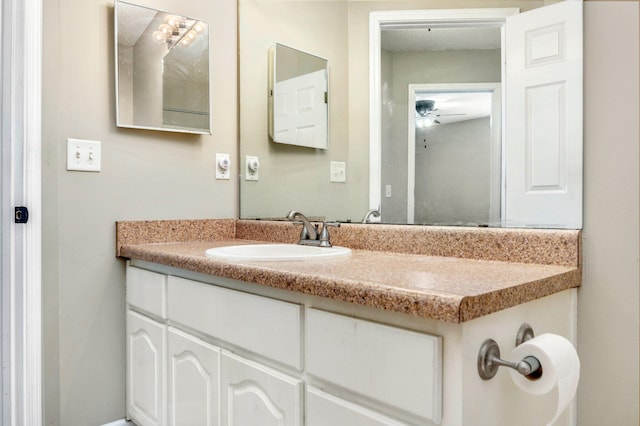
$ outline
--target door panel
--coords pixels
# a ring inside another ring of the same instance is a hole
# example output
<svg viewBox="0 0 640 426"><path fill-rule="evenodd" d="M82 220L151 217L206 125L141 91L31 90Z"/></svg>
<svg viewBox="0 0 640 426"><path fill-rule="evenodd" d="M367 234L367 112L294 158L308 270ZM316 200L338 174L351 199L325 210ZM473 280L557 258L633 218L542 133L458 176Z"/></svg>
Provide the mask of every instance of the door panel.
<svg viewBox="0 0 640 426"><path fill-rule="evenodd" d="M572 228L582 228L582 1L565 1L507 18L506 31L506 67L505 210L504 225L509 226L538 226Z"/></svg>

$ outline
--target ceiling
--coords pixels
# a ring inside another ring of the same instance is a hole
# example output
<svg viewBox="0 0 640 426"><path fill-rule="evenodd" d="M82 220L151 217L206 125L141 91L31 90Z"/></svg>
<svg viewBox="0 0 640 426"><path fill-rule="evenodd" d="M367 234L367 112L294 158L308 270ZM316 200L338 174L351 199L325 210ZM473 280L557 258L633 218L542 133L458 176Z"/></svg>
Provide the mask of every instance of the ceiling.
<svg viewBox="0 0 640 426"><path fill-rule="evenodd" d="M431 28L420 26L421 27L383 28L381 36L382 48L392 52L410 52L456 50L493 50L501 48L501 29L497 27L481 27ZM437 119L443 124L445 124L491 116L491 104L492 92L444 92L443 91L416 93L416 100L431 100L435 101L436 114L442 114ZM448 116L444 114L461 114Z"/></svg>
<svg viewBox="0 0 640 426"><path fill-rule="evenodd" d="M119 45L131 46L135 45L137 41L159 11L147 8L122 2L118 2L118 16L117 14L118 23L117 32Z"/></svg>
<svg viewBox="0 0 640 426"><path fill-rule="evenodd" d="M443 50L501 49L501 28L484 27L462 28L441 28L413 27L411 28L391 28L382 30L382 48L389 51L396 52Z"/></svg>

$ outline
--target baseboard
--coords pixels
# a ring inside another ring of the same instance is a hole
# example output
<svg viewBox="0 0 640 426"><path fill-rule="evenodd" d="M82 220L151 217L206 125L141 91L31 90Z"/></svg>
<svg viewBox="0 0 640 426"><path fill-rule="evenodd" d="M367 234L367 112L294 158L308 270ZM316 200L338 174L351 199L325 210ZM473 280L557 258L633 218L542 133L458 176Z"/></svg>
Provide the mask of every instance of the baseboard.
<svg viewBox="0 0 640 426"><path fill-rule="evenodd" d="M136 425L132 422L125 419L120 419L122 420L119 420L102 425L103 426L134 426Z"/></svg>

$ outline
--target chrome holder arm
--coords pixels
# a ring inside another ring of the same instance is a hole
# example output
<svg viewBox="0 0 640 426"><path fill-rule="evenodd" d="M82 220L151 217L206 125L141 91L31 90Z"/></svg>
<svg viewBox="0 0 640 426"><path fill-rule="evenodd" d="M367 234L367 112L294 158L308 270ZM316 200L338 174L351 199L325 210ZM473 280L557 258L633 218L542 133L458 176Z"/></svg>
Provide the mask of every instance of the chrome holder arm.
<svg viewBox="0 0 640 426"><path fill-rule="evenodd" d="M494 377L500 366L511 368L517 371L521 374L532 379L536 379L542 376L542 367L538 359L533 356L527 356L518 362L512 362L501 359L499 345L492 339L487 339L482 344L478 354L477 367L480 377L484 380L489 380ZM527 324L523 324L518 332L516 346L533 337L533 331Z"/></svg>

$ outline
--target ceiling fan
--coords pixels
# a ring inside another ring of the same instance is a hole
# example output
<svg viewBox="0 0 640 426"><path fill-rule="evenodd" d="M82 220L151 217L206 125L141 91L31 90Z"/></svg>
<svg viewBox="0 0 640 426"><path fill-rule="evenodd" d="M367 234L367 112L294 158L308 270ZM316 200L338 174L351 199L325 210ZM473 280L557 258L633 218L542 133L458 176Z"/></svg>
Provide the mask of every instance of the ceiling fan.
<svg viewBox="0 0 640 426"><path fill-rule="evenodd" d="M417 100L415 107L417 114L417 118L423 119L424 123L422 127L429 126L433 124L442 124L436 117L444 116L463 115L467 114L435 114L439 110L435 108L435 100Z"/></svg>

